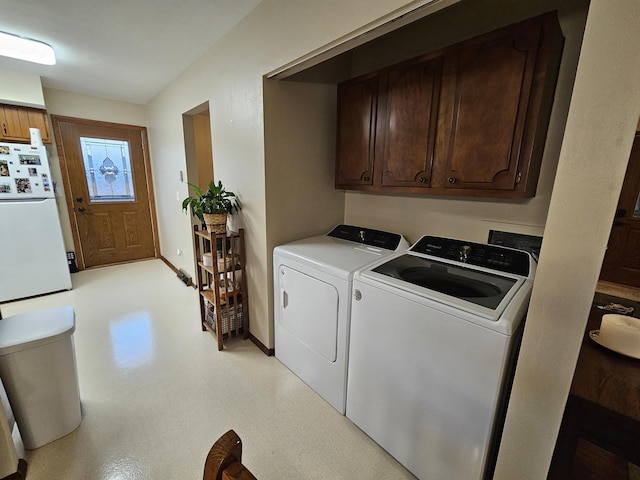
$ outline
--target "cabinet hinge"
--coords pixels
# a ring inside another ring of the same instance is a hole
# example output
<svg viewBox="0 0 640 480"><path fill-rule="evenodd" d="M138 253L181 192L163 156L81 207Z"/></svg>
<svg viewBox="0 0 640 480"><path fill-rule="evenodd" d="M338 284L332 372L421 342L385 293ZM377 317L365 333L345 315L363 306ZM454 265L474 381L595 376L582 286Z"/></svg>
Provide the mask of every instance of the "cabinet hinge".
<svg viewBox="0 0 640 480"><path fill-rule="evenodd" d="M517 185L519 184L521 180L522 172L518 170L515 181L515 185Z"/></svg>

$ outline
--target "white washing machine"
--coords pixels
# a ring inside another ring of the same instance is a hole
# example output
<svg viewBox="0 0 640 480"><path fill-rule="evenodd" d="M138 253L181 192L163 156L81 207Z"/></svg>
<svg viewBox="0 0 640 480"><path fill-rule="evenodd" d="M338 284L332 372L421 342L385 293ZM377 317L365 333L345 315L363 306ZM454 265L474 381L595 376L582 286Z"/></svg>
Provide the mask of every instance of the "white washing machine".
<svg viewBox="0 0 640 480"><path fill-rule="evenodd" d="M309 238L276 247L274 251L274 280L275 356L343 415L345 411L352 277L355 271L374 261L387 256L398 250L406 250L409 246L403 235L349 225L339 225L326 235Z"/></svg>
<svg viewBox="0 0 640 480"><path fill-rule="evenodd" d="M455 479L476 480L490 477L501 428L517 350L531 293L536 265L528 252L491 245L478 244L445 238L424 236L407 252L394 254L360 270L354 275L346 416L420 479L427 480Z"/></svg>

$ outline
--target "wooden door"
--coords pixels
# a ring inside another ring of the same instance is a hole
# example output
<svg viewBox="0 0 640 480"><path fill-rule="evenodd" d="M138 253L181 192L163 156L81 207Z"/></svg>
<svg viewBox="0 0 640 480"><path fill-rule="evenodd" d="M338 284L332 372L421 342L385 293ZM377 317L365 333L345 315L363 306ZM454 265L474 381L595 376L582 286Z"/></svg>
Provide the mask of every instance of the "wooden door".
<svg viewBox="0 0 640 480"><path fill-rule="evenodd" d="M626 174L609 240L608 245L601 272L600 279L630 286L640 287L640 133L637 133L634 141Z"/></svg>
<svg viewBox="0 0 640 480"><path fill-rule="evenodd" d="M79 266L81 268L133 261L157 256L158 247L150 166L147 154L146 129L141 127L55 116L51 116L65 185L65 190Z"/></svg>
<svg viewBox="0 0 640 480"><path fill-rule="evenodd" d="M338 88L338 96L336 162L336 188L348 188L358 185L372 185L374 169L374 154L378 91L378 76L373 76L340 84Z"/></svg>
<svg viewBox="0 0 640 480"><path fill-rule="evenodd" d="M430 188L440 84L442 61L441 56L433 59L391 70L386 77L386 84L381 97L378 117L385 119L379 122L382 131L378 136L379 147L377 146L376 157L381 165L379 172L381 186L420 187Z"/></svg>

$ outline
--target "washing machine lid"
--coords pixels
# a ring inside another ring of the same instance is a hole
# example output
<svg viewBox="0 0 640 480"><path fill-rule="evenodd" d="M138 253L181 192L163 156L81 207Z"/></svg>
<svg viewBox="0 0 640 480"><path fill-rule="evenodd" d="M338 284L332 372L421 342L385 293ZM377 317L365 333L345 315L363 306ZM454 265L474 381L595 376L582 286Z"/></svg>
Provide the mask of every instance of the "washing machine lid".
<svg viewBox="0 0 640 480"><path fill-rule="evenodd" d="M425 257L407 254L392 259L373 269L372 271L425 289L443 294L449 297L485 307L495 311L500 305L510 291L518 282L519 278L503 276L493 273L478 270L439 261Z"/></svg>
<svg viewBox="0 0 640 480"><path fill-rule="evenodd" d="M312 268L320 270L340 278L350 281L355 271L394 252L407 249L409 245L402 235L383 231L348 225L339 225L326 235L311 237L276 247L274 251L274 257L288 258Z"/></svg>
<svg viewBox="0 0 640 480"><path fill-rule="evenodd" d="M440 237L425 236L413 245L409 251L395 254L371 265L361 271L360 276L394 287L400 292L408 292L483 318L493 322L498 321L511 302L528 302L536 264L527 252L504 247L481 244Z"/></svg>

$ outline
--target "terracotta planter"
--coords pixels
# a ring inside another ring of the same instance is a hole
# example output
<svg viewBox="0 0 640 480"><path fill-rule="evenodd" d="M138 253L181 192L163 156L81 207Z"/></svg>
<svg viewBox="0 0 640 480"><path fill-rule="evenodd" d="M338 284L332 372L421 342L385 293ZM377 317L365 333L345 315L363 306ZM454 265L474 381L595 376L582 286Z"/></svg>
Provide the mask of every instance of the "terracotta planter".
<svg viewBox="0 0 640 480"><path fill-rule="evenodd" d="M227 213L226 213L203 214L205 224L209 233L226 233Z"/></svg>

